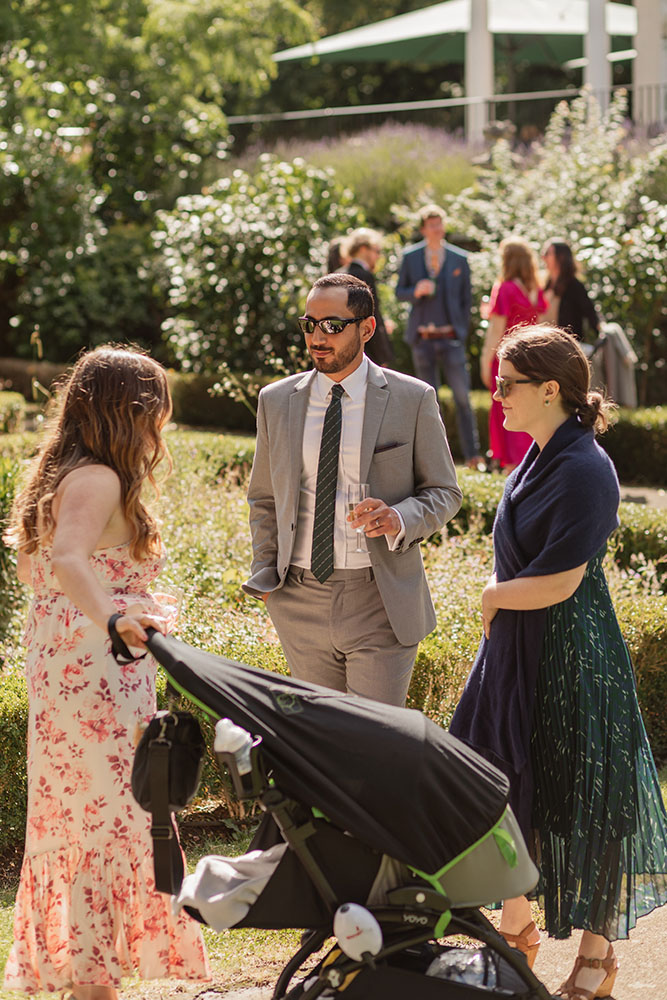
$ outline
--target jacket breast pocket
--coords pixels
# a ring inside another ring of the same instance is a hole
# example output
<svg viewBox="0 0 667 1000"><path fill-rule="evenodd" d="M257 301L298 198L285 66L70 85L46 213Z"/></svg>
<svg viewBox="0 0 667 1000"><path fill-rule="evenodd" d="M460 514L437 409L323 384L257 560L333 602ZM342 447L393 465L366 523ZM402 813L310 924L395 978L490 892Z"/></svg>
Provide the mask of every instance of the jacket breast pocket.
<svg viewBox="0 0 667 1000"><path fill-rule="evenodd" d="M370 466L369 481L371 488L371 495L378 497L390 505L396 503L413 494L414 484L414 478L412 444L407 443L375 453Z"/></svg>
<svg viewBox="0 0 667 1000"><path fill-rule="evenodd" d="M404 462L411 458L411 443L397 444L393 446L384 448L374 452L372 459L372 463L383 463L388 461L397 462Z"/></svg>

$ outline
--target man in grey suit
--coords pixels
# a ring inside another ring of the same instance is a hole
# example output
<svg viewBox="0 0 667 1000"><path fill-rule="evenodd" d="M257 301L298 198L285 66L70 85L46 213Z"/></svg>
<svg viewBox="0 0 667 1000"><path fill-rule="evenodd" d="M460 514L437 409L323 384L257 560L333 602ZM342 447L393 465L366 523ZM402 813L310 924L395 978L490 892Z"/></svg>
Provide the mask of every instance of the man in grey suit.
<svg viewBox="0 0 667 1000"><path fill-rule="evenodd" d="M479 437L469 398L470 383L465 350L470 318L471 296L470 272L466 253L445 242L444 214L438 206L428 205L419 212L420 227L424 240L407 248L403 255L396 291L398 300L412 303L404 338L411 348L415 375L439 390L441 369L454 397L459 435L467 466L477 467L481 462Z"/></svg>
<svg viewBox="0 0 667 1000"><path fill-rule="evenodd" d="M336 272L317 280L307 299L305 316L299 320L315 370L285 378L264 388L259 397L256 452L248 492L254 561L244 591L265 600L294 677L401 706L405 701L419 641L435 627L436 621L418 543L443 526L459 509L461 497L434 390L419 380L377 366L364 355L364 345L374 333L373 300L368 285L351 275ZM346 486L368 482L370 495L347 514ZM357 551L357 528L363 532L362 552Z"/></svg>

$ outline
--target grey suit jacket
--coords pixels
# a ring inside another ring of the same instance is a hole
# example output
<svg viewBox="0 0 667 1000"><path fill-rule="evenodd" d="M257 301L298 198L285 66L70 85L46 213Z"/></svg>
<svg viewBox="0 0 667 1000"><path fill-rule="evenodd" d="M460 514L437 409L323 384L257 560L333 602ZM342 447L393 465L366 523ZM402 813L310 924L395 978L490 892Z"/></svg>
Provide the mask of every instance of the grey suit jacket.
<svg viewBox="0 0 667 1000"><path fill-rule="evenodd" d="M369 483L370 493L400 511L406 529L404 539L395 551L389 551L385 537L367 539L372 568L389 620L400 644L416 644L436 626L435 614L425 577L419 542L443 526L460 509L461 496L435 393L430 386L412 377L381 368L370 361L360 456L360 480ZM303 375L294 375L266 387L260 392L257 422L257 445L248 491L253 552L251 575L242 588L255 597L283 586L292 555L297 522L302 464L302 438L314 370Z"/></svg>

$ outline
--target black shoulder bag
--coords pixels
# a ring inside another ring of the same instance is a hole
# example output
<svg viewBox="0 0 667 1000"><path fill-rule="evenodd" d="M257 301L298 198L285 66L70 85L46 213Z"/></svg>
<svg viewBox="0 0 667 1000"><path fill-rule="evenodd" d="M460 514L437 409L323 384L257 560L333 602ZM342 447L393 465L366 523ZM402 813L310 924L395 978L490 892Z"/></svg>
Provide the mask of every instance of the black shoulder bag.
<svg viewBox="0 0 667 1000"><path fill-rule="evenodd" d="M203 764L205 745L197 718L187 711L170 710L158 712L144 731L135 752L131 778L132 793L138 804L152 815L151 835L153 842L155 885L158 891L173 894L179 891L184 874L183 861L173 814L185 808L192 800L199 786ZM112 615L108 623L113 655L120 662L129 662L135 659L116 630L115 623L119 615Z"/></svg>

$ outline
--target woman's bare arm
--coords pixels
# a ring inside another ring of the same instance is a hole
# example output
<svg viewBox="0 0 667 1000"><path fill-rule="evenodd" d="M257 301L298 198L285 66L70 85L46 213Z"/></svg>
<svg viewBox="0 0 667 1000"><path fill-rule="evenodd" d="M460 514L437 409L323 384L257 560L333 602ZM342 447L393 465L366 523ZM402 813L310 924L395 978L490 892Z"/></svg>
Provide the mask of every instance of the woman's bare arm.
<svg viewBox="0 0 667 1000"><path fill-rule="evenodd" d="M494 574L489 580L482 594L482 611L485 635L489 638L491 622L499 609L518 610L531 610L549 607L562 602L574 594L583 579L587 562L572 569L558 573L532 577L520 577L504 582L498 583Z"/></svg>
<svg viewBox="0 0 667 1000"><path fill-rule="evenodd" d="M110 468L103 466L86 466L67 475L59 487L56 520L52 548L52 563L54 572L66 596L89 618L105 631L108 619L117 609L111 597L100 584L91 566L90 558L102 537L119 517L121 493L119 477ZM146 615L127 614L117 621L117 628L127 643L133 645L142 645L146 635L143 624L154 624Z"/></svg>

